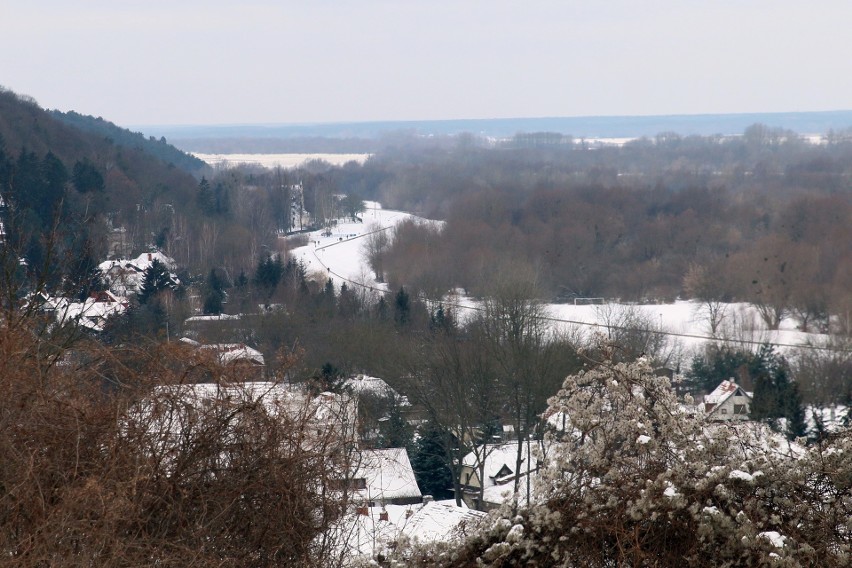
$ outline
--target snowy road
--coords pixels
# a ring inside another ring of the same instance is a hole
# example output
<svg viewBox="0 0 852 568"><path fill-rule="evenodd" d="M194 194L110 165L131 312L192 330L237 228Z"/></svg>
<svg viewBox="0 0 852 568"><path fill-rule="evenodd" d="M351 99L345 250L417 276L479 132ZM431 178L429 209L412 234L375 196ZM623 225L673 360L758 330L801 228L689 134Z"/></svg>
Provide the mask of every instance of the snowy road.
<svg viewBox="0 0 852 568"><path fill-rule="evenodd" d="M407 219L418 218L409 213L384 209L376 202L366 202L367 208L363 214L363 222L341 222L334 228L329 236L324 236L320 230L308 234L309 245L290 250L291 257L303 261L309 272L324 274L331 279L338 290L342 282L352 282L384 290L386 285L375 280L375 275L370 269L363 252L363 246L367 235L376 231L390 231L398 223Z"/></svg>

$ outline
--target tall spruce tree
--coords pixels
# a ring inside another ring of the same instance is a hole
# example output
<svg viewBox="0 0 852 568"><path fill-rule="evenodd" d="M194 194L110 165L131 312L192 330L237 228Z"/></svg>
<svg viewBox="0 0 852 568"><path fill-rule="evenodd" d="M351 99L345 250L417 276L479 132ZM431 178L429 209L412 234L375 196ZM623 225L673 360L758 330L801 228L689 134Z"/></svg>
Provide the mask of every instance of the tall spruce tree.
<svg viewBox="0 0 852 568"><path fill-rule="evenodd" d="M784 433L790 440L805 435L807 426L801 396L797 385L791 378L789 365L785 358L775 353L772 345L763 345L757 355L759 363L754 381L754 394L750 409L750 418L764 422L776 431L780 430L780 419L784 419Z"/></svg>
<svg viewBox="0 0 852 568"><path fill-rule="evenodd" d="M453 484L452 473L446 464L447 454L445 433L428 423L419 433L411 458L411 464L419 487L423 493L431 495L437 499L444 499L452 497L452 489Z"/></svg>
<svg viewBox="0 0 852 568"><path fill-rule="evenodd" d="M404 287L401 287L395 297L394 306L394 318L397 324L403 326L409 322L411 318L411 306L409 294L405 291Z"/></svg>
<svg viewBox="0 0 852 568"><path fill-rule="evenodd" d="M144 275L143 282L138 293L137 298L140 304L146 304L159 293L168 289L173 289L174 283L170 275L166 266L157 259L154 259L151 265L145 270Z"/></svg>
<svg viewBox="0 0 852 568"><path fill-rule="evenodd" d="M225 282L219 275L216 269L211 269L205 287L205 296L203 306L203 312L207 314L221 314L224 306L225 294Z"/></svg>

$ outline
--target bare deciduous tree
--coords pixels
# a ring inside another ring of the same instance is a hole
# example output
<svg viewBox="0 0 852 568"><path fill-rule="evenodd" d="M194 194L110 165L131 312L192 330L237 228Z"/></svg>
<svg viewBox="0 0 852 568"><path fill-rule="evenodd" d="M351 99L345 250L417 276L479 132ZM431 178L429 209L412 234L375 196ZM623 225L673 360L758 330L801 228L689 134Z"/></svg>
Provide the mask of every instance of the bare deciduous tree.
<svg viewBox="0 0 852 568"><path fill-rule="evenodd" d="M728 305L730 298L725 289L724 280L724 275L718 271L712 271L705 265L691 263L683 280L684 290L689 297L699 302L699 314L709 323L711 336L716 337L727 315Z"/></svg>
<svg viewBox="0 0 852 568"><path fill-rule="evenodd" d="M384 228L377 224L372 224L367 227L367 231L362 251L372 269L375 273L377 281L384 282L385 278L384 269L384 258L390 245L390 239L388 235L388 229Z"/></svg>

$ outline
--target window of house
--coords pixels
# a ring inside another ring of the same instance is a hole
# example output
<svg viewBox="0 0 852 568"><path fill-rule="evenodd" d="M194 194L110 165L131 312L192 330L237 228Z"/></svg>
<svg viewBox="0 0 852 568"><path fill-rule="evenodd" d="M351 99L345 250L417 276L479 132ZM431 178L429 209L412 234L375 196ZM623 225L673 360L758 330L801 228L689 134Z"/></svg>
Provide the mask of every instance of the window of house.
<svg viewBox="0 0 852 568"><path fill-rule="evenodd" d="M744 404L736 404L738 405L734 405L734 414L747 414L746 405Z"/></svg>
<svg viewBox="0 0 852 568"><path fill-rule="evenodd" d="M724 408L720 410L720 413L724 415L725 414L727 414L727 409L724 409Z"/></svg>

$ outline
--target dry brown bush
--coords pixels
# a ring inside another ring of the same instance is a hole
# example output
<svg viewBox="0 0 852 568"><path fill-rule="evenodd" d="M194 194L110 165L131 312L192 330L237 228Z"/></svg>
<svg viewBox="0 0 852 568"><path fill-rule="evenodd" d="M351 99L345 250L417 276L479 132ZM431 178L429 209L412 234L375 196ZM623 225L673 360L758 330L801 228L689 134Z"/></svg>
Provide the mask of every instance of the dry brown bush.
<svg viewBox="0 0 852 568"><path fill-rule="evenodd" d="M337 431L317 429L306 408L289 413L273 413L249 390L229 382L225 370L182 345L162 344L107 349L93 342L78 342L72 350L57 352L25 324L10 326L8 319L0 324L0 464L0 565L55 566L332 566L331 544L322 537L344 510L345 501L327 486L346 472ZM229 385L230 396L188 409L178 390L161 387L192 382L200 379ZM178 428L164 427L168 420L178 420ZM159 412L139 412L140 408L155 408Z"/></svg>

